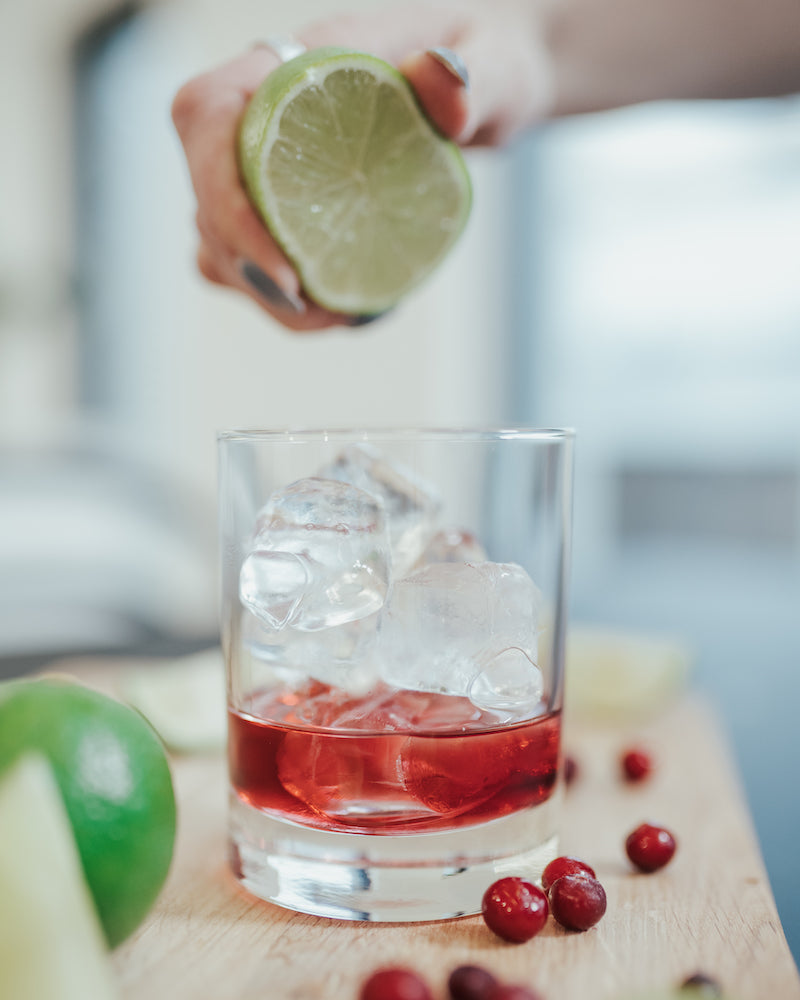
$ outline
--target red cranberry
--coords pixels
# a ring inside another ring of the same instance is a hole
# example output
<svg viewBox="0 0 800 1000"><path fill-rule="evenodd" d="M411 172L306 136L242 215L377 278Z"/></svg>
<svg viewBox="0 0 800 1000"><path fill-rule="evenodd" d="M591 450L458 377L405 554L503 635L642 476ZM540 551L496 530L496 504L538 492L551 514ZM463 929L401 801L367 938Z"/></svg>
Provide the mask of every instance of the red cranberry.
<svg viewBox="0 0 800 1000"><path fill-rule="evenodd" d="M549 910L547 899L543 891L531 883L519 877L506 877L500 879L491 885L484 895L482 903L482 912L485 923L498 936L508 941L519 943L529 940L541 931L546 921Z"/></svg>
<svg viewBox="0 0 800 1000"><path fill-rule="evenodd" d="M596 873L589 865L579 859L569 856L561 856L550 862L543 871L541 880L543 889L546 893L555 881L564 875L585 875L596 879Z"/></svg>
<svg viewBox="0 0 800 1000"><path fill-rule="evenodd" d="M605 892L600 882L585 874L567 874L556 880L550 888L550 905L554 918L566 929L584 931L595 925L605 913L607 904Z"/></svg>
<svg viewBox="0 0 800 1000"><path fill-rule="evenodd" d="M570 756L565 756L563 765L564 769L564 778L567 786L571 785L579 774L579 767L574 757Z"/></svg>
<svg viewBox="0 0 800 1000"><path fill-rule="evenodd" d="M621 767L625 780L632 783L640 782L649 777L653 769L653 761L649 753L640 748L633 748L624 753L621 758Z"/></svg>
<svg viewBox="0 0 800 1000"><path fill-rule="evenodd" d="M665 866L672 858L676 849L676 842L674 837L667 829L650 824L644 823L634 830L626 839L626 851L629 858L636 867L645 872L653 872Z"/></svg>
<svg viewBox="0 0 800 1000"><path fill-rule="evenodd" d="M368 977L362 986L360 994L360 1000L432 1000L432 994L427 984L418 974L408 969L400 967L387 967L378 970Z"/></svg>
<svg viewBox="0 0 800 1000"><path fill-rule="evenodd" d="M449 994L452 1000L486 1000L493 987L497 985L498 981L492 973L482 967L466 965L456 968L450 975L448 981Z"/></svg>
<svg viewBox="0 0 800 1000"><path fill-rule="evenodd" d="M692 991L692 995L700 1000L716 1000L723 997L723 990L719 983L711 977L703 973L698 972L686 979L681 985L681 991Z"/></svg>
<svg viewBox="0 0 800 1000"><path fill-rule="evenodd" d="M487 995L486 1000L541 1000L540 994L537 993L524 986L520 985L499 984Z"/></svg>

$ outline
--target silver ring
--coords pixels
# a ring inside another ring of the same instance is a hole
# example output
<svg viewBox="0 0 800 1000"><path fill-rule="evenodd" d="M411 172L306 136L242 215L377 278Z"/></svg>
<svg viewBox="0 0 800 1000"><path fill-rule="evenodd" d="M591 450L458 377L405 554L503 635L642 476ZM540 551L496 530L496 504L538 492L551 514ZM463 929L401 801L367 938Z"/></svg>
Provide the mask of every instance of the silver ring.
<svg viewBox="0 0 800 1000"><path fill-rule="evenodd" d="M285 63L307 51L306 46L296 39L289 35L272 35L256 43L255 47L263 47L268 49L278 58L281 63Z"/></svg>
<svg viewBox="0 0 800 1000"><path fill-rule="evenodd" d="M466 64L459 54L450 48L439 46L427 50L428 53L449 71L452 75L456 77L466 90L469 90L470 83L469 78L469 73Z"/></svg>

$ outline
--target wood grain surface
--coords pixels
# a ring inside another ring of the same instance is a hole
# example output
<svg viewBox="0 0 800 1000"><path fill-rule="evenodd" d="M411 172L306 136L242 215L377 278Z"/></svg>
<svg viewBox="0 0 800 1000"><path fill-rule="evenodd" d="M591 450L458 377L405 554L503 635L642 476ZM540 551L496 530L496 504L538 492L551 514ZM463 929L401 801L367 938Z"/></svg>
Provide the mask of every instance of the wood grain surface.
<svg viewBox="0 0 800 1000"><path fill-rule="evenodd" d="M297 914L252 898L238 887L225 865L225 765L221 755L174 757L173 770L179 804L179 832L172 872L161 897L143 927L113 955L125 1000L357 1000L360 983L371 970L386 964L410 964L428 979L437 1000L445 1000L447 975L459 964L481 964L505 980L530 985L546 1000L610 1000L636 990L674 986L699 969L715 977L736 1000L800 1000L800 980L787 946L730 754L709 707L690 696L656 720L634 730L595 728L574 724L566 732L566 747L579 761L580 773L565 797L562 849L591 863L609 896L604 920L586 933L565 932L551 919L539 936L522 945L506 944L491 934L479 917L408 925L351 923ZM671 864L654 875L635 874L624 853L624 838L640 821L661 821L675 833L679 847ZM626 785L619 775L618 752L635 739L653 750L658 765L652 779L639 785ZM83 679L108 689L108 671L87 669Z"/></svg>

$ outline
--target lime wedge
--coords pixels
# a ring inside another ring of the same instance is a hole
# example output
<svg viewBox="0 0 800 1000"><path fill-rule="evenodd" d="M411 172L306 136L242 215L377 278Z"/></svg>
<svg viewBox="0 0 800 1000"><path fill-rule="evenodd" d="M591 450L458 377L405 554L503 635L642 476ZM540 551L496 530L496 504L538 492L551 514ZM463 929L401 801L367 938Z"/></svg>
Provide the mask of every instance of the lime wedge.
<svg viewBox="0 0 800 1000"><path fill-rule="evenodd" d="M37 1000L110 1000L118 995L107 954L103 934L83 872L67 814L49 764L38 753L22 756L0 779L0 993L1 997Z"/></svg>
<svg viewBox="0 0 800 1000"><path fill-rule="evenodd" d="M184 753L219 751L225 748L227 730L225 672L221 650L217 648L173 660L161 660L130 670L121 680L120 693L125 702L138 710L153 726L169 749Z"/></svg>
<svg viewBox="0 0 800 1000"><path fill-rule="evenodd" d="M566 648L566 701L568 708L583 717L613 721L634 720L656 715L671 704L685 688L691 664L691 653L682 641L673 638L619 631L610 628L577 625L570 627Z"/></svg>
<svg viewBox="0 0 800 1000"><path fill-rule="evenodd" d="M462 154L455 144L443 138L425 116L405 78L395 68L371 55L338 48L320 48L297 57L274 70L252 98L243 117L239 134L239 161L245 188L271 233L293 263L310 298L330 310L353 314L379 313L391 307L432 272L449 251L465 227L471 204L471 184Z"/></svg>

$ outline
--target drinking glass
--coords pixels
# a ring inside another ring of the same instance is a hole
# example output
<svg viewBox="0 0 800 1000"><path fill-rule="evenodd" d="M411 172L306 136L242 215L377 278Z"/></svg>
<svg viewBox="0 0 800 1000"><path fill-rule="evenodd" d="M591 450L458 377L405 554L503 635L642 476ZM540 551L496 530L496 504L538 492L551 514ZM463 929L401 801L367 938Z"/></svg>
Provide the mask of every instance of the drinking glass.
<svg viewBox="0 0 800 1000"><path fill-rule="evenodd" d="M416 921L478 913L485 888L502 875L518 875L535 880L557 852L562 775L560 744L567 581L571 523L572 431L551 429L228 431L219 434L222 574L222 641L227 671L230 865L249 892L288 908L329 917L376 921Z"/></svg>

